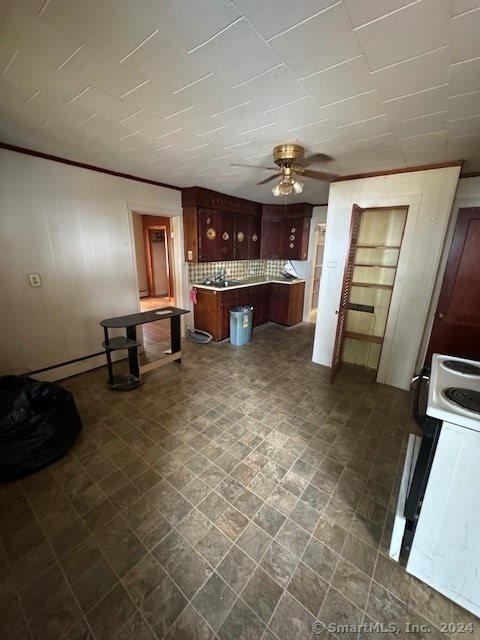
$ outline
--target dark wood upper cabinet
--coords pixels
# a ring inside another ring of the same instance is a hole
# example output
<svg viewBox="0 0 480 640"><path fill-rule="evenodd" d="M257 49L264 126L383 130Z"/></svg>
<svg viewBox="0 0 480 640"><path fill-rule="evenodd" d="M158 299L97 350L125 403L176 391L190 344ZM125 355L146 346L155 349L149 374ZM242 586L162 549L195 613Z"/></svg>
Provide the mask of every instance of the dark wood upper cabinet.
<svg viewBox="0 0 480 640"><path fill-rule="evenodd" d="M198 245L198 260L207 262L218 261L225 261L234 260L234 214L227 212L211 209L207 209L199 207L197 211Z"/></svg>
<svg viewBox="0 0 480 640"><path fill-rule="evenodd" d="M193 187L182 190L182 201L184 225L185 258L187 262L210 262L254 259L260 257L261 212L261 204L229 196L216 192L198 187Z"/></svg>
<svg viewBox="0 0 480 640"><path fill-rule="evenodd" d="M261 257L265 259L277 259L306 260L308 256L308 248L310 225L313 209L312 205L301 203L284 206L280 205L264 205L262 217L262 234Z"/></svg>
<svg viewBox="0 0 480 640"><path fill-rule="evenodd" d="M193 187L182 190L182 200L184 228L185 258L187 262L208 262L258 259L307 260L309 233L313 207L306 203L283 205L265 205L237 198L199 187Z"/></svg>

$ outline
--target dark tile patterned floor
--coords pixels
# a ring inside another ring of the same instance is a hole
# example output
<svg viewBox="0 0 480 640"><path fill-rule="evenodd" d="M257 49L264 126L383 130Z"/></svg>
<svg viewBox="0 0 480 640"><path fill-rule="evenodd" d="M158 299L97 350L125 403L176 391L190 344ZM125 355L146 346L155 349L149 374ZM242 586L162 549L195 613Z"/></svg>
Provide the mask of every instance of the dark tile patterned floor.
<svg viewBox="0 0 480 640"><path fill-rule="evenodd" d="M199 345L184 341L182 364L173 363L146 374L144 385L132 392L109 392L104 368L62 381L73 393L85 427L69 453L50 467L16 482L0 485L0 636L12 640L152 640L291 640L313 638L480 638L480 621L407 574L388 558L389 539L407 433L415 428L410 417L410 394L378 383L363 368L345 367L332 387L328 381L328 370L311 362L313 326L301 325L290 329L269 325L255 331L251 343L238 348L226 343ZM442 624L474 623L474 633L442 634ZM398 625L398 635L384 632L388 625ZM428 627L428 633L404 626L408 624Z"/></svg>

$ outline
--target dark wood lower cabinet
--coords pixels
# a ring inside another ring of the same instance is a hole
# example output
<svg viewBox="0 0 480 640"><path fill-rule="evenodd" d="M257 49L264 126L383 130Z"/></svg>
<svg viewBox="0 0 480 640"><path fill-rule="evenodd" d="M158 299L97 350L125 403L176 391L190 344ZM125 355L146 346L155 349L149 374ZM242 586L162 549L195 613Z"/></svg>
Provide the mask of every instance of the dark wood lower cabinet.
<svg viewBox="0 0 480 640"><path fill-rule="evenodd" d="M194 316L195 328L201 330L209 332L213 337L214 341L224 340L230 336L230 309L235 306L245 306L249 305L253 307L253 326L255 327L270 321L288 326L292 326L302 321L305 282L299 282L290 284L272 283L221 291L199 288L195 287L197 302L194 307Z"/></svg>
<svg viewBox="0 0 480 640"><path fill-rule="evenodd" d="M270 311L270 321L288 326L292 326L302 321L303 315L304 290L305 286L305 282L300 282L289 285L279 284L275 283L271 284Z"/></svg>

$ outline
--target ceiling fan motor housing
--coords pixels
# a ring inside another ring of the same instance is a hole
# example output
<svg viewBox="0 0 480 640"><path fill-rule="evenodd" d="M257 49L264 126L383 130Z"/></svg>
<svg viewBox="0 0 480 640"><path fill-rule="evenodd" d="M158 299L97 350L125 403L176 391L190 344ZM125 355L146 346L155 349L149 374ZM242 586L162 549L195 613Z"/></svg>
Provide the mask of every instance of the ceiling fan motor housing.
<svg viewBox="0 0 480 640"><path fill-rule="evenodd" d="M293 165L304 156L304 149L302 146L294 144L283 144L275 147L273 153L274 162L281 167L287 167Z"/></svg>

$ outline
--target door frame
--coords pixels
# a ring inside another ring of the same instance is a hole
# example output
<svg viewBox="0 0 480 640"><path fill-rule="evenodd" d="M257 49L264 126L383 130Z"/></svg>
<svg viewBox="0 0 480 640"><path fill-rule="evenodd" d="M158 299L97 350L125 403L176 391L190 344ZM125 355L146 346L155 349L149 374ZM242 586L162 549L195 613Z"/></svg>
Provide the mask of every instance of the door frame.
<svg viewBox="0 0 480 640"><path fill-rule="evenodd" d="M355 256L363 211L378 210L406 210L406 215L395 275L395 280L392 289L387 319L376 376L376 381L385 384L394 340L395 328L397 324L400 305L405 285L404 278L404 269L408 261L408 257L411 247L405 245L406 230L409 217L417 216L417 212L412 210L412 206L408 204L361 206L352 202L349 233L349 238L345 260L341 292L338 308L335 312L337 316L337 324L332 356L330 382L333 382L341 366L345 338L346 324L346 317L348 310L353 270L353 261Z"/></svg>
<svg viewBox="0 0 480 640"><path fill-rule="evenodd" d="M181 209L177 210L165 208L157 208L128 204L127 206L129 221L132 266L133 286L135 287L137 303L137 308L140 312L140 298L138 294L138 275L135 255L135 249L133 225L133 214L167 217L170 219L173 251L174 292L175 306L187 309L191 309L191 304L187 293L188 289L188 274L187 267L184 261L184 252L183 237L184 233L182 212ZM182 327L186 326L186 316L182 314L181 319Z"/></svg>

